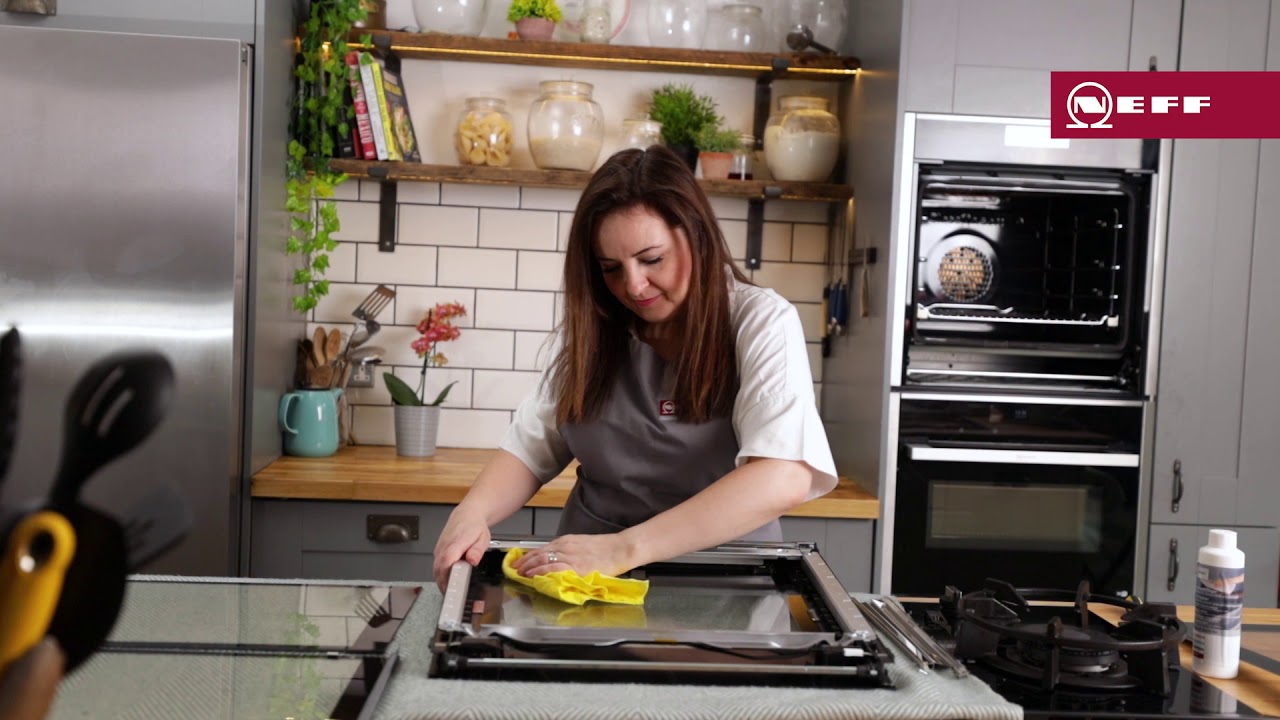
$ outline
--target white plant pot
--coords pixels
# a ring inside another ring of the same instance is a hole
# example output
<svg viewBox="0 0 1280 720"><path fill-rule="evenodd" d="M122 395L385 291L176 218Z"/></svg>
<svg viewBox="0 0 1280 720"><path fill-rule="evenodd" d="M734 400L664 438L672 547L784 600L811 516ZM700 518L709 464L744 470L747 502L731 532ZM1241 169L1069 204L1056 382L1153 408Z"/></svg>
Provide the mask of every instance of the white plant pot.
<svg viewBox="0 0 1280 720"><path fill-rule="evenodd" d="M396 405L394 409L394 426L397 456L420 457L435 455L439 425L440 406L418 406Z"/></svg>

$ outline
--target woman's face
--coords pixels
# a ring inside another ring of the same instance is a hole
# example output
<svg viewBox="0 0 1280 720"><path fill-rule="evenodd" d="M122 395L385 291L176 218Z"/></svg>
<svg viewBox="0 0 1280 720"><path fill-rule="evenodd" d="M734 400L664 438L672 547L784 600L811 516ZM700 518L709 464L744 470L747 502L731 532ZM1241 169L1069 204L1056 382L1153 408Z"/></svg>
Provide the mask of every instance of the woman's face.
<svg viewBox="0 0 1280 720"><path fill-rule="evenodd" d="M643 208L632 208L610 214L600 224L595 251L607 287L620 302L647 323L654 324L665 322L673 318L686 300L692 271L692 261L689 242L683 230L670 228L662 218Z"/></svg>

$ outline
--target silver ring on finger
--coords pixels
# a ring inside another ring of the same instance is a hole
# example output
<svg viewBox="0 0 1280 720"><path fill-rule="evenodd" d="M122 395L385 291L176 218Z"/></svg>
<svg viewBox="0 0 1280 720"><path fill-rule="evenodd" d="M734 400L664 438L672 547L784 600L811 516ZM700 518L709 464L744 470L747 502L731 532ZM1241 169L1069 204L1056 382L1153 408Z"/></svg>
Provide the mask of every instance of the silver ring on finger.
<svg viewBox="0 0 1280 720"><path fill-rule="evenodd" d="M559 562L558 554L554 551L550 551L547 555L547 559L549 564L554 564Z"/></svg>

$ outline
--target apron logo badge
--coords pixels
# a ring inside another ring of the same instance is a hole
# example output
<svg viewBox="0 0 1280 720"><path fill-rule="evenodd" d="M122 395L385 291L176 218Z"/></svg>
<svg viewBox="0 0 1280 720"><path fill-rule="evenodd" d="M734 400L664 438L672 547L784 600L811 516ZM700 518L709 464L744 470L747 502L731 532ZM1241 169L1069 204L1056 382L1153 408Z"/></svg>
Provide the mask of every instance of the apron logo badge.
<svg viewBox="0 0 1280 720"><path fill-rule="evenodd" d="M676 414L676 406L673 400L663 400L659 402L659 414L662 416L672 416Z"/></svg>

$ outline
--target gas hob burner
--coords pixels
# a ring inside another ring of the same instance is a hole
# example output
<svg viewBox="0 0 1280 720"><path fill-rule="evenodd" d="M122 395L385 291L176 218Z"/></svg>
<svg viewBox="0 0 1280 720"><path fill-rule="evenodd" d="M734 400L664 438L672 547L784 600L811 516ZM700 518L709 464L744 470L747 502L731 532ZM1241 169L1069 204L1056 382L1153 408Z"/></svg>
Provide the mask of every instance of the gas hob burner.
<svg viewBox="0 0 1280 720"><path fill-rule="evenodd" d="M1169 668L1178 666L1178 646L1187 633L1172 605L1140 603L1090 593L1088 581L1081 582L1076 591L1019 589L999 580L988 579L982 591L965 594L949 586L941 600L940 611L955 631L955 653L958 658L977 661L1007 675L1036 684L1045 691L1060 688L1092 690L1139 690L1167 696L1172 690ZM1113 605L1127 610L1116 627L1089 611L1090 605ZM1070 606L1031 605L1047 601L1070 602Z"/></svg>

